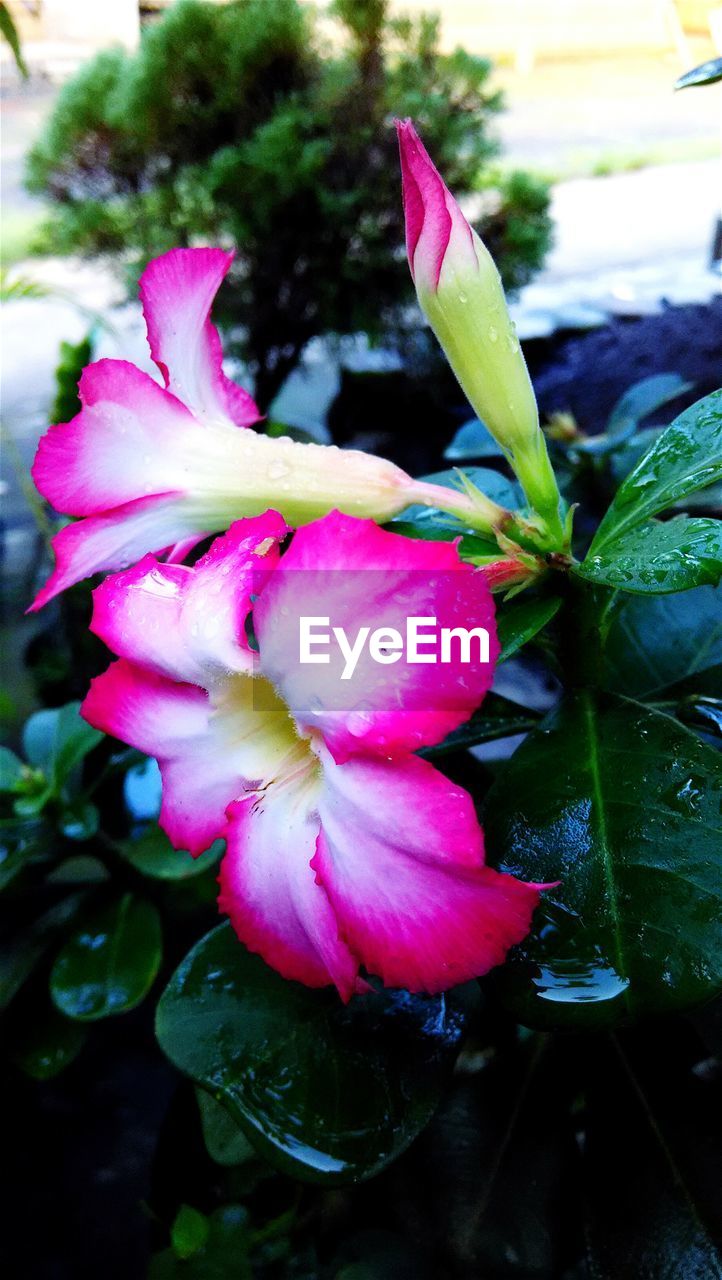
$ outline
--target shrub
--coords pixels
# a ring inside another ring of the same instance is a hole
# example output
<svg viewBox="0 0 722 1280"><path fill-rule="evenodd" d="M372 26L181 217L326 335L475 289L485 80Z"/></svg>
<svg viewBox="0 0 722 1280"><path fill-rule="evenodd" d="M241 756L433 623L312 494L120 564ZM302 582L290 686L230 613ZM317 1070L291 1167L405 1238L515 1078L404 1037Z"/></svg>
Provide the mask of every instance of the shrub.
<svg viewBox="0 0 722 1280"><path fill-rule="evenodd" d="M118 256L133 283L147 259L175 245L211 241L236 246L239 256L220 318L256 374L256 397L265 409L311 338L321 333L368 331L373 339L392 340L400 334L412 295L400 248L403 239L392 115L414 115L455 192L474 192L497 149L488 129L502 102L489 87L490 62L459 49L450 54L439 53L437 19L390 20L383 0L336 0L332 15L344 38L329 54L310 16L293 0L252 0L220 6L182 0L146 32L138 53L103 52L64 88L44 134L31 153L27 169L30 189L50 197L55 206L50 231L55 251ZM550 238L546 190L521 173L500 182L479 227L493 246L507 288L519 287L540 264Z"/></svg>

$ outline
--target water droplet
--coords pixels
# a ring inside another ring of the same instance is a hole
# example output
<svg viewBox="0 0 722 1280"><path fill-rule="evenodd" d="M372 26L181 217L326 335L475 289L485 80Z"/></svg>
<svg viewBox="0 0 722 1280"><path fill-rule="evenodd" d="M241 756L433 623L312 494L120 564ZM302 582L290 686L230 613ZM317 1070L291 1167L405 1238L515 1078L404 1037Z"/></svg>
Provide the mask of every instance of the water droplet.
<svg viewBox="0 0 722 1280"><path fill-rule="evenodd" d="M269 478L273 480L280 479L284 476L289 474L290 470L288 464L280 460L276 460L269 465L267 474Z"/></svg>
<svg viewBox="0 0 722 1280"><path fill-rule="evenodd" d="M498 330L495 326L491 325L488 328L487 334L490 342L495 343L497 342L499 334L498 335Z"/></svg>

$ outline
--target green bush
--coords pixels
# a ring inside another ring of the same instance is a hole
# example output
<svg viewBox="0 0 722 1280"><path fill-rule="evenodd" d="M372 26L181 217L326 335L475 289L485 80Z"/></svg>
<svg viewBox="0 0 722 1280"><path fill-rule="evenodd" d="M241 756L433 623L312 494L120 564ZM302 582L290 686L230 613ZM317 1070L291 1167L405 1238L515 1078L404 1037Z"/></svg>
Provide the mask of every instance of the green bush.
<svg viewBox="0 0 722 1280"><path fill-rule="evenodd" d="M412 115L453 191L462 195L488 184L483 175L497 149L488 129L502 103L489 86L490 62L462 51L439 53L437 19L389 20L385 0L336 0L332 15L337 30L327 49L325 32L295 0L247 0L222 6L182 0L147 30L138 53L104 52L88 65L63 90L44 134L29 156L28 185L55 203L50 233L55 251L117 256L133 283L145 260L174 246L208 241L236 246L239 255L219 315L256 375L256 398L266 408L312 336L367 330L375 340L397 337L412 292L400 248L403 236L393 115ZM507 287L519 287L541 263L550 237L546 190L521 173L500 182L478 229L488 232Z"/></svg>

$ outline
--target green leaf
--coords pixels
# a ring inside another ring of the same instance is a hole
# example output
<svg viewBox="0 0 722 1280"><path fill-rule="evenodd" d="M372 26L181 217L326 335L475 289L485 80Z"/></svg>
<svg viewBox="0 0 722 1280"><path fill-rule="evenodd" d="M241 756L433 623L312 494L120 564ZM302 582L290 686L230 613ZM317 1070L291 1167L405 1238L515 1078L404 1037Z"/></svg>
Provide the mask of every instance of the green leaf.
<svg viewBox="0 0 722 1280"><path fill-rule="evenodd" d="M74 922L84 900L82 892L67 897L6 940L0 945L0 1010L6 1008L64 929Z"/></svg>
<svg viewBox="0 0 722 1280"><path fill-rule="evenodd" d="M463 725L449 734L440 744L423 749L418 753L430 759L483 743L527 732L535 727L539 720L539 714L499 695L488 693L482 704Z"/></svg>
<svg viewBox="0 0 722 1280"><path fill-rule="evenodd" d="M43 771L57 795L87 754L102 740L103 734L89 725L79 714L80 702L73 702L60 708L46 709L32 715L23 728L23 750L29 763Z"/></svg>
<svg viewBox="0 0 722 1280"><path fill-rule="evenodd" d="M0 792L13 791L18 781L23 777L23 763L8 747L0 746Z"/></svg>
<svg viewBox="0 0 722 1280"><path fill-rule="evenodd" d="M502 998L524 1024L547 1028L613 1026L627 1017L686 1009L712 997L722 986L722 883L719 872L722 757L669 717L613 695L599 698L583 691L570 697L521 745L486 797L485 834L490 861L532 882L560 884L544 892L530 934L497 974Z"/></svg>
<svg viewBox="0 0 722 1280"><path fill-rule="evenodd" d="M645 427L636 432L611 454L609 463L612 479L618 487L647 453L652 445L660 436L665 428L657 427Z"/></svg>
<svg viewBox="0 0 722 1280"><path fill-rule="evenodd" d="M11 14L6 3L2 0L0 4L0 32L9 45L17 68L24 79L28 78L29 72L23 57L18 33Z"/></svg>
<svg viewBox="0 0 722 1280"><path fill-rule="evenodd" d="M214 1211L208 1220L209 1231L206 1241L196 1252L186 1259L179 1258L173 1248L163 1250L152 1257L148 1273L148 1280L255 1280L255 1273L251 1267L249 1256L252 1240L246 1206L234 1204L227 1204Z"/></svg>
<svg viewBox="0 0 722 1280"><path fill-rule="evenodd" d="M632 529L687 495L722 478L722 391L717 391L683 412L657 439L650 449L623 482L598 529L590 550L590 558Z"/></svg>
<svg viewBox="0 0 722 1280"><path fill-rule="evenodd" d="M171 1229L171 1240L173 1251L179 1259L186 1260L202 1249L208 1240L210 1228L209 1220L206 1216L187 1204L181 1204Z"/></svg>
<svg viewBox="0 0 722 1280"><path fill-rule="evenodd" d="M63 1016L52 1005L40 1013L34 1009L31 1018L25 1013L20 1034L16 1037L12 1054L13 1061L26 1074L37 1080L52 1079L68 1066L79 1054L87 1037L87 1030L82 1025Z"/></svg>
<svg viewBox="0 0 722 1280"><path fill-rule="evenodd" d="M50 860L52 854L49 846L53 834L46 822L18 817L0 820L0 892L4 889L23 871L32 866L37 866Z"/></svg>
<svg viewBox="0 0 722 1280"><path fill-rule="evenodd" d="M606 429L607 436L614 439L627 438L637 429L641 421L650 414L690 390L692 384L683 380L677 373L661 373L642 379L627 390L613 408Z"/></svg>
<svg viewBox="0 0 722 1280"><path fill-rule="evenodd" d="M696 688L705 693L705 671L722 663L722 587L704 586L688 592L652 597L624 593L618 597L604 641L604 684L615 692L634 697L648 697L682 681L695 679Z"/></svg>
<svg viewBox="0 0 722 1280"><path fill-rule="evenodd" d="M591 1274L598 1280L618 1280L622 1276L694 1280L717 1280L722 1274L722 1225L719 1192L719 1153L722 1136L719 1078L701 1078L676 1058L668 1029L665 1039L653 1046L654 1052L644 1052L644 1046L598 1042L592 1061L586 1099L584 1159L585 1235Z"/></svg>
<svg viewBox="0 0 722 1280"><path fill-rule="evenodd" d="M523 601L517 604L500 607L497 614L497 631L501 649L498 661L502 662L506 660L537 635L548 624L558 611L561 605L561 599L557 597Z"/></svg>
<svg viewBox="0 0 722 1280"><path fill-rule="evenodd" d="M162 880L186 880L200 875L217 864L225 847L223 841L215 841L209 850L194 859L189 853L174 849L166 835L156 826L151 826L138 837L120 842L119 846L125 858L138 870L149 877Z"/></svg>
<svg viewBox="0 0 722 1280"><path fill-rule="evenodd" d="M444 452L444 458L454 462L466 461L484 457L503 457L503 451L501 447L491 434L485 424L478 418L472 418L463 424L456 433L453 439Z"/></svg>
<svg viewBox="0 0 722 1280"><path fill-rule="evenodd" d="M563 1059L567 1050L562 1037L531 1036L524 1044L502 1037L479 1070L456 1074L431 1124L415 1146L413 1161L406 1161L402 1172L411 1182L410 1195L433 1216L434 1238L438 1240L437 1257L443 1257L450 1276L526 1280L550 1280L566 1274L569 1225L576 1207L568 1192L578 1174L578 1161L565 1084L568 1066Z"/></svg>
<svg viewBox="0 0 722 1280"><path fill-rule="evenodd" d="M633 529L589 553L581 565L575 566L575 572L587 581L631 592L658 594L684 591L707 584L716 585L722 577L722 520L678 516L666 522L653 521Z"/></svg>
<svg viewBox="0 0 722 1280"><path fill-rule="evenodd" d="M100 824L100 816L98 808L91 801L79 799L61 813L59 821L59 828L61 832L67 839L77 842L87 841L97 834Z"/></svg>
<svg viewBox="0 0 722 1280"><path fill-rule="evenodd" d="M161 931L158 913L151 904L126 894L122 898L94 912L64 946L55 960L50 977L50 993L57 1008L68 1017L84 1021L91 1021L123 1013L139 1004L148 992L157 974L161 959Z"/></svg>
<svg viewBox="0 0 722 1280"><path fill-rule="evenodd" d="M711 84L722 80L722 58L716 58L703 63L684 74L678 79L675 85L675 90Z"/></svg>
<svg viewBox="0 0 722 1280"><path fill-rule="evenodd" d="M674 373L661 373L641 380L628 389L613 408L604 433L572 444L574 452L602 456L623 449L638 430L641 421L656 410L690 390L692 385ZM652 438L658 434L659 428L648 428Z"/></svg>
<svg viewBox="0 0 722 1280"><path fill-rule="evenodd" d="M160 1045L172 1062L224 1103L262 1155L294 1176L311 1181L354 1182L377 1173L402 1152L429 1120L455 1055L462 1024L461 1012L449 996L424 997L396 991L357 996L345 1007L334 990L311 990L281 977L239 943L227 922L199 941L176 971L158 1005L156 1029Z"/></svg>
<svg viewBox="0 0 722 1280"><path fill-rule="evenodd" d="M255 1150L227 1109L210 1094L197 1086L196 1093L200 1114L202 1131L207 1151L211 1158L217 1163L224 1166L236 1166L256 1158Z"/></svg>

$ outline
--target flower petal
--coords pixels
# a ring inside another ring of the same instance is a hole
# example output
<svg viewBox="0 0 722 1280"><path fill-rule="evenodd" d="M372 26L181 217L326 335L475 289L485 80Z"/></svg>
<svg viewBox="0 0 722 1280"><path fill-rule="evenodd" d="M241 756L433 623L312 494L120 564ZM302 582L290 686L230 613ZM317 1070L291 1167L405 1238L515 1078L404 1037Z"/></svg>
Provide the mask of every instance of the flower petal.
<svg viewBox="0 0 722 1280"><path fill-rule="evenodd" d="M322 828L313 865L337 916L343 937L369 973L379 975L387 985L435 993L483 974L503 960L509 948L526 936L538 897L538 889L483 865L483 839L470 797L422 759L412 756L394 763L358 757L340 766L324 755L324 785L318 802Z"/></svg>
<svg viewBox="0 0 722 1280"><path fill-rule="evenodd" d="M107 671L93 681L81 708L84 718L94 726L157 758L161 770L163 789L160 824L175 846L199 855L224 831L226 806L243 790L235 762L222 735L213 734L208 696L195 686L178 684L122 660L111 665Z"/></svg>
<svg viewBox="0 0 722 1280"><path fill-rule="evenodd" d="M37 611L63 590L97 572L124 568L150 551L158 550L188 536L190 530L197 526L197 518L183 493L163 493L146 498L141 498L104 513L83 519L62 528L51 540L56 562L53 572L27 611Z"/></svg>
<svg viewBox="0 0 722 1280"><path fill-rule="evenodd" d="M259 420L260 414L251 396L222 373L222 350L218 333L209 318L212 302L231 264L233 255L216 248L182 248L172 250L152 261L141 276L140 294L152 357L163 374L166 387L186 405L203 422L225 423L247 426Z"/></svg>
<svg viewBox="0 0 722 1280"><path fill-rule="evenodd" d="M338 925L324 889L317 882L311 866L320 825L311 801L291 785L271 784L260 800L231 804L227 834L227 851L220 867L219 909L229 915L240 940L286 978L296 980L314 988L334 983L345 1000L358 988L358 963L339 935Z"/></svg>
<svg viewBox="0 0 722 1280"><path fill-rule="evenodd" d="M360 749L387 756L438 742L470 716L490 686L498 650L492 596L482 573L461 562L455 544L415 540L380 529L373 522L335 513L297 531L290 546L256 604L254 621L263 673L276 684L300 724L319 730L338 762ZM302 616L330 620L324 630L340 626L352 644L362 628L393 628L406 643L408 617L436 620L436 633L442 628L480 628L488 634L488 662L480 638L471 639L468 662L458 639L451 640L449 660L444 662L439 648L419 647L419 654L437 661L409 661L408 653L397 651L397 661L386 664L371 653L367 642L350 679L343 676L346 662L336 641L316 654L330 658L324 666L300 661L299 639Z"/></svg>
<svg viewBox="0 0 722 1280"><path fill-rule="evenodd" d="M396 124L401 163L407 251L412 276L419 287L436 290L447 251L452 250L456 258L466 264L469 270L477 271L478 267L471 228L433 163L410 120L397 120Z"/></svg>
<svg viewBox="0 0 722 1280"><path fill-rule="evenodd" d="M176 399L135 366L125 361L105 359L86 367L80 379L79 394L83 408L71 422L53 425L40 441L32 471L36 487L57 510L76 516L92 515L136 499L173 490L193 491L208 448L208 433Z"/></svg>
<svg viewBox="0 0 722 1280"><path fill-rule="evenodd" d="M171 678L208 687L233 671L251 671L253 658L245 632L245 621L251 609L252 597L259 592L278 560L280 542L288 530L280 515L270 512L255 519L236 522L226 534L216 539L207 553L192 567L171 563L162 564L151 554L127 571L107 578L93 593L94 607L91 628L115 653Z"/></svg>

